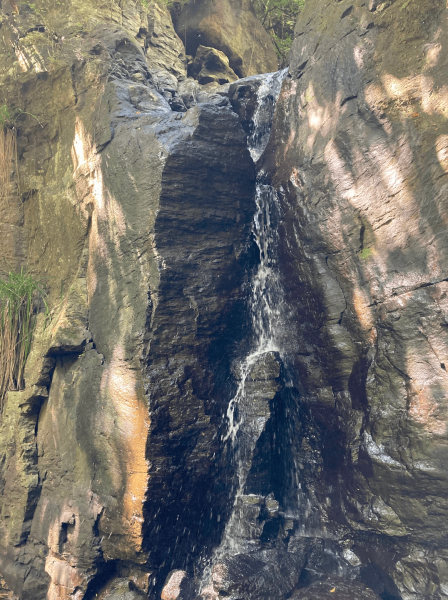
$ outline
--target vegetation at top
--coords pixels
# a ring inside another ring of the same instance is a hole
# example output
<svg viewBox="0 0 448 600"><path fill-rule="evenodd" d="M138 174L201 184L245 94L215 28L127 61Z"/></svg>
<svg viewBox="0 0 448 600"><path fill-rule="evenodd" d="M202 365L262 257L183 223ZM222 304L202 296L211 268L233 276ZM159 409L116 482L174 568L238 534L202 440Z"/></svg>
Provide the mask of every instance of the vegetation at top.
<svg viewBox="0 0 448 600"><path fill-rule="evenodd" d="M287 56L291 46L293 38L294 28L299 14L305 4L305 0L252 0L255 11L263 26L271 37L276 48L281 67L286 66Z"/></svg>

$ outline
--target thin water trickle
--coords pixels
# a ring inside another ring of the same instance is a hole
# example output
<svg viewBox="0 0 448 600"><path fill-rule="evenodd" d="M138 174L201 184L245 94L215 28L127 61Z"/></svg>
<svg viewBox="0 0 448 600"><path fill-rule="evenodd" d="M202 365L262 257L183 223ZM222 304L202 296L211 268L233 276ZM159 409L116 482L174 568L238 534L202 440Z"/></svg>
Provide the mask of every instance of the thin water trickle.
<svg viewBox="0 0 448 600"><path fill-rule="evenodd" d="M256 443L270 417L269 403L274 397L279 388L277 378L280 372L281 345L280 338L282 315L285 309L277 259L278 233L277 228L280 216L280 206L275 188L262 182L260 174L256 186L256 209L252 226L252 235L258 248L259 260L251 282L251 292L248 302L252 330L251 351L233 368L239 381L237 390L227 409L228 428L223 440L231 443L236 468L237 488L232 513L227 523L221 544L215 554L215 560L224 555L232 555L249 550L255 541L249 524L245 514L246 504L250 504L257 499L244 491ZM253 119L253 128L248 140L248 147L255 163L260 158L268 143L276 103L287 69L276 73L267 74L257 93L257 106Z"/></svg>
<svg viewBox="0 0 448 600"><path fill-rule="evenodd" d="M230 402L227 409L228 429L223 441L230 439L234 442L243 421L237 418L236 409L246 396L246 381L252 368L263 355L269 352L280 352L277 333L279 327L283 298L277 265L277 256L276 252L278 235L276 227L280 210L276 191L272 186L263 184L258 180L256 186L256 212L253 220L252 233L258 247L260 261L252 282L252 291L249 301L249 310L251 314L253 342L251 351L238 367L240 381L235 396ZM276 101L279 95L282 83L289 69L285 69L277 72L266 74L263 82L257 91L257 107L254 113L252 133L248 137L247 143L252 159L256 162L261 156L267 145L274 115Z"/></svg>
<svg viewBox="0 0 448 600"><path fill-rule="evenodd" d="M259 262L252 279L250 296L248 302L252 330L251 351L235 366L234 371L239 382L237 389L227 408L227 428L222 441L230 443L236 468L237 488L232 512L226 524L220 546L215 549L213 557L205 566L202 580L203 586L202 594L211 589L211 576L213 565L226 555L233 555L249 550L253 542L252 533L244 528L252 529L252 523L248 523L241 501L252 501L252 495L244 496L244 489L255 445L269 418L269 400L265 390L254 389L254 368L263 370L265 362L268 369L280 369L277 357L281 356L280 331L284 296L281 286L277 258L277 247L278 237L277 226L280 216L280 205L274 188L262 182L260 173L256 185L256 209L252 225L252 235L258 248ZM289 70L285 70L264 75L257 92L257 106L252 121L252 129L247 141L249 151L254 162L258 161L268 144L276 103L283 80ZM270 382L272 399L276 392L276 383Z"/></svg>
<svg viewBox="0 0 448 600"><path fill-rule="evenodd" d="M246 381L252 368L263 355L269 352L281 352L277 336L281 316L283 295L278 272L276 251L277 241L277 230L273 225L279 218L279 206L276 193L272 186L257 183L256 190L256 202L257 210L254 217L252 232L258 248L260 261L251 285L252 291L249 301L249 309L252 323L253 349L237 367L238 374L240 379L236 394L229 404L227 411L229 425L224 441L230 438L234 441L243 421L236 419L236 409L240 402L244 400L246 389Z"/></svg>

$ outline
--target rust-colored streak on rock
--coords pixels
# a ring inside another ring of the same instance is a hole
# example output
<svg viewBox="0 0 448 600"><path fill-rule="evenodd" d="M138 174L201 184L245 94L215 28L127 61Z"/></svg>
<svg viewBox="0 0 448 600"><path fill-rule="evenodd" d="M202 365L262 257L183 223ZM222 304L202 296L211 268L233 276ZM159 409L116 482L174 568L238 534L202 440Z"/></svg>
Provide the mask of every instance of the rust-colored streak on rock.
<svg viewBox="0 0 448 600"><path fill-rule="evenodd" d="M105 369L102 377L101 388L103 398L111 400L118 420L116 424L120 432L123 456L119 458L120 465L124 465L125 472L119 474L125 482L123 518L129 531L129 543L135 550L139 550L141 545L141 529L143 521L142 507L148 479L148 470L145 458L145 452L149 423L147 404L142 393L142 385L137 384L137 371L123 359L123 348L117 344L112 360Z"/></svg>

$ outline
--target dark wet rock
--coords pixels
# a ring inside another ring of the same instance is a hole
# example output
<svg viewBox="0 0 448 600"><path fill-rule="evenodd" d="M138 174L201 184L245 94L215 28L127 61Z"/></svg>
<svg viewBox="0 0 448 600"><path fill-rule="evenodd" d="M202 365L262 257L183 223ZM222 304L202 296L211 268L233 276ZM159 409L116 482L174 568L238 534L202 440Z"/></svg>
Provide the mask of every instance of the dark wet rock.
<svg viewBox="0 0 448 600"><path fill-rule="evenodd" d="M303 558L297 555L276 550L265 550L258 552L235 555L215 564L212 575L213 587L220 597L227 597L233 600L244 598L251 600L269 600L273 598L280 598L288 595L297 583L304 564Z"/></svg>
<svg viewBox="0 0 448 600"><path fill-rule="evenodd" d="M189 75L198 80L199 84L203 85L215 82L221 85L234 81L239 78L229 66L229 60L226 55L222 52L213 48L200 45L197 50L194 60L189 70Z"/></svg>
<svg viewBox="0 0 448 600"><path fill-rule="evenodd" d="M258 105L257 93L264 80L264 76L252 76L238 81L232 84L229 89L229 96L232 106L239 116L244 129L249 135L253 130L253 118Z"/></svg>
<svg viewBox="0 0 448 600"><path fill-rule="evenodd" d="M250 0L220 0L216 2L208 0L201 2L186 2L177 10L172 11L174 26L181 39L185 41L187 54L194 55L200 45L214 48L224 53L230 59L230 67L240 77L245 77L259 73L271 72L277 70L278 66L276 53L272 41L256 16Z"/></svg>
<svg viewBox="0 0 448 600"><path fill-rule="evenodd" d="M291 600L381 600L378 595L361 583L344 580L337 577L332 577L314 583L308 587L294 591L292 595L290 596Z"/></svg>
<svg viewBox="0 0 448 600"><path fill-rule="evenodd" d="M238 80L230 85L227 93L233 108L240 118L241 123L248 136L248 144L256 150L253 157L256 162L263 152L268 141L274 116L276 101L286 70L262 76L254 76Z"/></svg>
<svg viewBox="0 0 448 600"><path fill-rule="evenodd" d="M170 99L168 101L172 110L178 112L186 112L187 108L183 101L181 97L176 94Z"/></svg>

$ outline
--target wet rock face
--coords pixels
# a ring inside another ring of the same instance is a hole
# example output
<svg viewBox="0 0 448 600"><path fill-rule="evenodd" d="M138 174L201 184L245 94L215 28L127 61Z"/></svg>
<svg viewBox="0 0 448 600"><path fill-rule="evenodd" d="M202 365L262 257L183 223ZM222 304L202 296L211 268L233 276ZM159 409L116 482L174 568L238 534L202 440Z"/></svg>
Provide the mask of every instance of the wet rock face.
<svg viewBox="0 0 448 600"><path fill-rule="evenodd" d="M337 600L353 600L354 597L357 600L379 600L380 596L376 594L370 589L359 583L355 582L348 582L337 577L319 581L305 588L297 590L289 597L293 600L326 600L330 599Z"/></svg>
<svg viewBox="0 0 448 600"><path fill-rule="evenodd" d="M277 70L278 64L275 50L271 40L256 16L249 0L205 0L200 2L186 2L179 10L172 10L174 24L176 31L185 44L187 54L195 56L197 50L200 45L214 48L224 53L229 59L231 69L240 77L246 77L254 74L272 72Z"/></svg>
<svg viewBox="0 0 448 600"><path fill-rule="evenodd" d="M252 600L261 600L288 595L297 583L305 561L299 555L273 550L266 550L260 552L233 556L215 564L212 575L212 584L215 595L236 600L243 597ZM211 591L208 596L213 598ZM201 595L207 597L207 592Z"/></svg>
<svg viewBox="0 0 448 600"><path fill-rule="evenodd" d="M447 58L446 8L443 2L402 5L398 2L361 4L316 2L306 8L300 17L291 54L290 76L284 82L263 166L278 189L283 189L280 261L284 286L291 317L284 322L291 328L288 363L302 395L300 403L310 413L309 439L322 465L307 481L305 460L299 474L315 504L321 506L320 518L355 536L357 556L390 574L403 598L446 597L446 528L440 526L448 512L446 457L447 425L446 400L447 382L445 356L448 339L445 325L447 262L445 147L448 131L444 114ZM408 576L413 567L419 572L418 583ZM439 556L431 566L429 556Z"/></svg>
<svg viewBox="0 0 448 600"><path fill-rule="evenodd" d="M267 149L276 95L284 74L250 77L222 87L218 83L242 74L276 69L262 39L249 23L253 14L247 4L190 3L176 24L198 59L194 76L212 79L205 88L187 76L185 53L166 11L131 0L105 6L79 0L72 5L74 26L67 25L63 7L44 5L51 22L51 39L32 5L13 16L9 3L2 3L1 26L7 48L15 48L17 61L6 54L0 81L5 100L20 98L22 114L18 127L18 172L11 204L0 207L3 258L29 262L37 277L48 281L49 324L41 314L26 372L26 390L9 394L0 429L0 573L0 592L26 600L132 600L150 595L163 600L192 600L199 597L258 600L357 597L367 600L441 600L448 597L446 427L448 299L445 214L448 131L446 124L446 7L441 3L309 3L303 11ZM246 140L264 176L257 183Z"/></svg>

